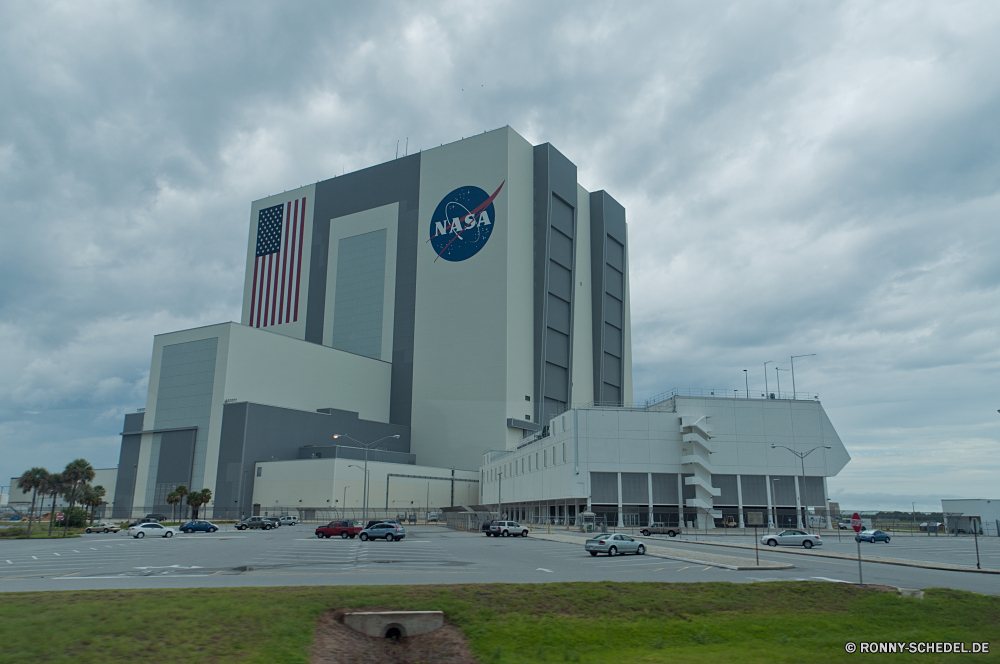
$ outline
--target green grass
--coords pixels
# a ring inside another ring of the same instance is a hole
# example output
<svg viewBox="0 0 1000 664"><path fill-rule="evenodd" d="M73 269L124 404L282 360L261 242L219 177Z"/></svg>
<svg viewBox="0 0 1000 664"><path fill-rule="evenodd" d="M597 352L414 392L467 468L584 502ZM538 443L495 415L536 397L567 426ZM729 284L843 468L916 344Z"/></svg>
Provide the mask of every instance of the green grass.
<svg viewBox="0 0 1000 664"><path fill-rule="evenodd" d="M49 534L48 524L47 523L42 526L36 524L32 525L31 534L31 539L63 538L62 528L54 527L50 538ZM13 526L0 528L0 539L22 539L26 538L27 532L27 526ZM78 537L84 530L84 528L70 528L66 536L67 538Z"/></svg>
<svg viewBox="0 0 1000 664"><path fill-rule="evenodd" d="M298 587L136 591L94 591L3 594L0 598L0 660L7 662L307 662L315 619L330 608L372 606L413 610L441 610L463 630L480 662L813 662L853 660L844 650L845 641L993 641L995 652L976 659L996 662L1000 648L1000 598L950 590L930 590L922 601L833 583L789 582L758 584L675 584L602 582L530 585ZM918 656L921 661L935 661L932 656Z"/></svg>

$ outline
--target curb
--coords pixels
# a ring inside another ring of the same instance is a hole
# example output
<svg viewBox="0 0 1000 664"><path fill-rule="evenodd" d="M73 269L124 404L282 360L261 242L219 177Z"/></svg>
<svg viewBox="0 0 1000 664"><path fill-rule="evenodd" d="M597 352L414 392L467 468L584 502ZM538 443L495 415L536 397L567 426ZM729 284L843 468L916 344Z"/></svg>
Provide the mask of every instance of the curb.
<svg viewBox="0 0 1000 664"><path fill-rule="evenodd" d="M875 557L873 558L862 558L862 562L884 564L945 571L968 572L986 574L1000 574L1000 570L984 569L979 569L968 566L946 565L917 561L909 561L901 559ZM783 550L777 552L797 555L821 557L857 561L857 556L835 553L809 552L793 550ZM698 541L694 542L673 538L667 541L674 543L679 543L734 548L745 550L753 550L753 548L745 545ZM660 538L638 536L642 539L660 541ZM774 553L769 547L767 551ZM761 569L759 568L746 568L750 569Z"/></svg>

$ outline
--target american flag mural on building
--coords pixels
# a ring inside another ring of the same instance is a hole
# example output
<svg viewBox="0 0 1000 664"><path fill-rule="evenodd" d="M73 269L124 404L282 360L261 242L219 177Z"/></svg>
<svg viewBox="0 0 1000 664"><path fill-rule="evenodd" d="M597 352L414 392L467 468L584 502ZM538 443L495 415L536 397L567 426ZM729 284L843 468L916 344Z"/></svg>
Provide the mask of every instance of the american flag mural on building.
<svg viewBox="0 0 1000 664"><path fill-rule="evenodd" d="M306 201L305 197L259 210L254 270L251 294L250 325L258 328L297 321L298 313Z"/></svg>

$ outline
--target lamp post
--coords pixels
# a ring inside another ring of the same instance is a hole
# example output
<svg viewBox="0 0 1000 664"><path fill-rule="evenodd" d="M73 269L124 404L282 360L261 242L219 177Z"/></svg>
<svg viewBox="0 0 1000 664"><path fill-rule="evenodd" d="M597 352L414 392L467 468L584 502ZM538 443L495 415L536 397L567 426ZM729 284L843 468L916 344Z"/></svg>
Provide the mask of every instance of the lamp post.
<svg viewBox="0 0 1000 664"><path fill-rule="evenodd" d="M334 434L332 438L337 439L343 437L353 441L365 449L365 456L364 477L365 485L364 498L363 519L367 522L368 488L368 472L367 467L369 450L381 441L389 439L399 439L399 435L386 436L370 443L363 443L352 437L344 434Z"/></svg>
<svg viewBox="0 0 1000 664"><path fill-rule="evenodd" d="M911 503L911 536L914 536L914 531L916 530L915 523L915 501Z"/></svg>
<svg viewBox="0 0 1000 664"><path fill-rule="evenodd" d="M791 368L793 384L793 401L796 397L795 395L796 393L794 372L794 359L799 358L815 356L817 354L813 353L814 354L810 354L795 356L791 356Z"/></svg>
<svg viewBox="0 0 1000 664"><path fill-rule="evenodd" d="M779 371L790 371L786 369L781 369L777 367L775 367L777 383L778 397L779 398L781 398L780 393L781 395L780 388L780 376Z"/></svg>
<svg viewBox="0 0 1000 664"><path fill-rule="evenodd" d="M772 444L770 448L774 449L780 447L789 451L800 458L802 473L802 491L804 495L805 485L804 458L817 449L832 449L831 446L817 446L805 452L798 452L786 446ZM799 515L801 527L805 528L805 521L804 514L800 513ZM805 498L803 494L803 503L805 502ZM805 505L802 506L804 509Z"/></svg>
<svg viewBox="0 0 1000 664"><path fill-rule="evenodd" d="M348 467L355 467L363 470L364 475L363 482L363 522L367 523L367 504L368 500L367 491L368 481L367 483L368 475L368 471L360 466L353 464L348 464Z"/></svg>
<svg viewBox="0 0 1000 664"><path fill-rule="evenodd" d="M765 381L765 397L769 399L769 393L767 379L767 364L776 362L774 361L768 361L763 364L764 369Z"/></svg>
<svg viewBox="0 0 1000 664"><path fill-rule="evenodd" d="M776 487L773 483L781 480L778 478L771 478L772 488L773 515L774 519L774 524L777 531L778 528L778 523Z"/></svg>
<svg viewBox="0 0 1000 664"><path fill-rule="evenodd" d="M744 369L745 378L745 382L747 399L749 399L748 375L748 373L747 369Z"/></svg>

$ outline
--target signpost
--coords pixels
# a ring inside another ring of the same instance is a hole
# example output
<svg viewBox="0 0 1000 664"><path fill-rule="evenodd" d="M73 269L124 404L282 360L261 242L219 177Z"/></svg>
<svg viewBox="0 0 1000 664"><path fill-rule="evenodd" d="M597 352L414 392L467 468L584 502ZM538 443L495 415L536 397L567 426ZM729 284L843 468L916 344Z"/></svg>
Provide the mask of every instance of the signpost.
<svg viewBox="0 0 1000 664"><path fill-rule="evenodd" d="M852 514L851 523L853 529L857 535L863 528L863 523L859 514L856 512ZM860 539L856 537L858 552L859 576L859 585L863 585L863 580L861 560L861 556Z"/></svg>
<svg viewBox="0 0 1000 664"><path fill-rule="evenodd" d="M56 518L57 521L61 521L64 520L64 513L60 513L57 513Z"/></svg>
<svg viewBox="0 0 1000 664"><path fill-rule="evenodd" d="M759 540L757 536L757 527L763 525L763 512L746 512L747 525L754 526L755 557L757 566L759 566L759 549L758 551Z"/></svg>

